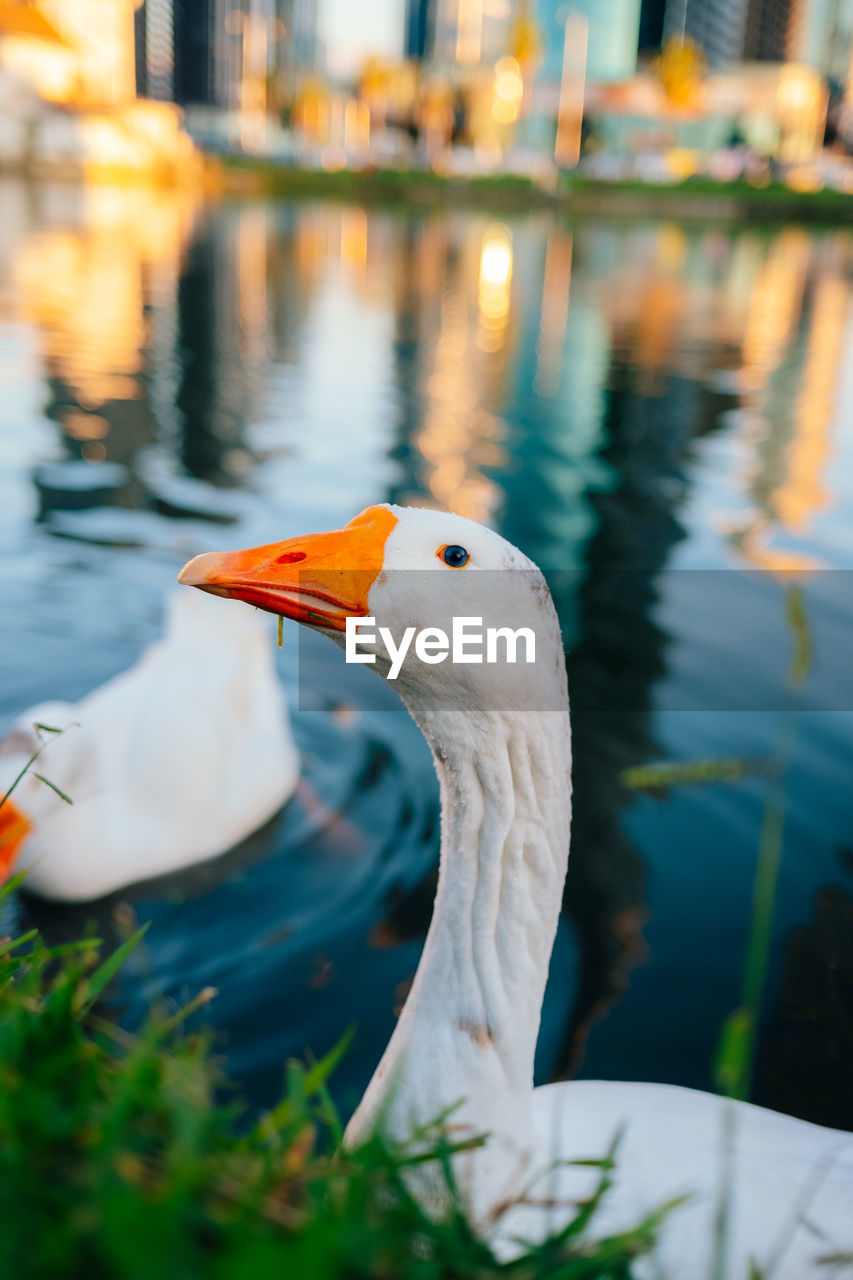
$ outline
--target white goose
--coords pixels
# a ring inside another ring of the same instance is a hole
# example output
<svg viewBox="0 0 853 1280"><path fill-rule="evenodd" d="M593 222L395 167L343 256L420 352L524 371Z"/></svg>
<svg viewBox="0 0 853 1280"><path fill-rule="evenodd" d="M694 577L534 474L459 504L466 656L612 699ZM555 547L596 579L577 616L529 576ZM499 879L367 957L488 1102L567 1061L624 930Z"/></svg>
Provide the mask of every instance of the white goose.
<svg viewBox="0 0 853 1280"><path fill-rule="evenodd" d="M249 550L197 557L184 568L179 581L300 620L343 643L346 615L373 619L391 630L397 645L405 628L439 627L450 636L454 615L482 617L484 627L528 625L536 632L535 663L503 665L439 662L406 657L396 685L432 748L440 781L443 813L440 873L433 918L414 983L389 1045L346 1132L354 1144L378 1126L401 1140L457 1103L451 1123L491 1135L485 1147L456 1159L470 1217L504 1256L562 1225L554 1202L576 1201L592 1191L599 1172L581 1167L554 1169L554 1161L601 1157L621 1129L615 1181L591 1227L597 1235L626 1229L673 1196L693 1197L666 1219L658 1252L637 1274L684 1278L708 1276L714 1251L726 1112L731 1123L730 1214L724 1249L725 1276L746 1280L751 1260L790 1280L825 1274L817 1257L853 1245L853 1137L762 1109L679 1087L634 1083L575 1082L532 1089L533 1060L542 1000L567 866L570 817L570 727L565 668L558 622L544 578L530 561L498 535L458 516L382 505L368 509L343 529ZM499 1215L497 1209L538 1176L531 1195L552 1201L550 1210L530 1204ZM376 670L388 675L390 662L377 645ZM421 1188L433 1204L437 1187Z"/></svg>
<svg viewBox="0 0 853 1280"><path fill-rule="evenodd" d="M246 610L219 606L199 596L177 591L168 600L165 634L130 668L74 704L45 702L20 716L0 746L0 799L5 795L30 758L44 745L43 754L0 809L0 881L17 869L27 870L26 889L59 902L94 899L137 881L169 873L229 850L268 820L294 792L300 770L282 691L275 671L268 623ZM70 806L34 775L37 770L73 799ZM36 725L65 731L53 736Z"/></svg>

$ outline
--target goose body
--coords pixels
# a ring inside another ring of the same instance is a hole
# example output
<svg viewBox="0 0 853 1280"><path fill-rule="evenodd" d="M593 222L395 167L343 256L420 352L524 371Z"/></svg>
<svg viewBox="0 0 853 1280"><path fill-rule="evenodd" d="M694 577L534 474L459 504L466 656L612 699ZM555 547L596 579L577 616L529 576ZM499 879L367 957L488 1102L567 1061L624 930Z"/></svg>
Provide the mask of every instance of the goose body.
<svg viewBox="0 0 853 1280"><path fill-rule="evenodd" d="M592 1228L599 1237L631 1229L651 1210L680 1196L687 1197L667 1217L654 1258L635 1268L638 1277L710 1277L717 1241L717 1215L724 1202L728 1219L721 1255L725 1280L748 1280L750 1263L757 1263L758 1274L780 1280L810 1280L828 1275L819 1259L850 1252L853 1241L853 1135L816 1126L764 1108L677 1086L631 1082L574 1081L540 1087L533 1092L534 1119L541 1154L553 1149L570 1159L602 1155L616 1134L621 1134L612 1189L604 1199ZM540 1194L577 1201L594 1191L595 1171L563 1168L540 1184ZM520 1212L502 1225L502 1239L538 1232L539 1224Z"/></svg>
<svg viewBox="0 0 853 1280"><path fill-rule="evenodd" d="M571 739L565 665L558 622L545 581L536 566L498 535L458 516L380 505L364 512L343 529L244 551L200 556L185 567L179 581L301 620L346 645L347 616L372 629L366 648L378 673L391 677L395 666L374 633L383 623L399 642L406 628L450 634L459 616L497 629L527 627L535 636L535 661L498 664L469 656L456 662L411 650L394 680L432 749L441 789L442 832L439 880L432 921L411 991L385 1053L347 1129L346 1142L356 1145L377 1129L402 1142L449 1110L453 1135L488 1134L484 1147L456 1156L456 1173L471 1219L504 1258L561 1227L595 1186L599 1170L559 1162L601 1159L621 1132L614 1183L590 1229L597 1236L629 1228L674 1197L690 1197L665 1219L657 1254L637 1267L637 1275L706 1276L719 1247L726 1277L747 1277L752 1260L788 1280L823 1275L819 1257L853 1249L853 1136L712 1095L675 1087L635 1083L574 1082L533 1089L533 1056L567 866L571 809ZM417 1187L426 1204L439 1213L446 1194L440 1175L424 1173ZM723 1187L729 1215L722 1237L717 1227Z"/></svg>
<svg viewBox="0 0 853 1280"><path fill-rule="evenodd" d="M44 747L37 763L0 810L0 873L24 869L26 890L62 902L97 898L134 882L170 873L229 850L269 819L293 793L300 770L282 691L275 671L269 627L255 614L180 591L169 598L164 635L129 668L75 704L50 701L20 715L0 746L0 796L4 795L31 756ZM70 806L34 775L38 770L72 799ZM52 735L37 724L64 731Z"/></svg>

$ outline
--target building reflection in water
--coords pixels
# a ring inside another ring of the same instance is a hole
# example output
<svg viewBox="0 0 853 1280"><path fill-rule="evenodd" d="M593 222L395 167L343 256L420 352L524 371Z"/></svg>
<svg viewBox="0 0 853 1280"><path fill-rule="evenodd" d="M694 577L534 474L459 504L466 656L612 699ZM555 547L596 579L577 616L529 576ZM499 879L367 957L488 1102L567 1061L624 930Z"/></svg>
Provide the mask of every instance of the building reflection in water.
<svg viewBox="0 0 853 1280"><path fill-rule="evenodd" d="M815 557L789 546L775 547L777 538L785 542L807 534L812 517L829 501L823 478L829 459L846 330L845 318L849 304L849 280L844 276L846 243L838 236L816 243L801 229L788 229L778 237L759 274L752 296L742 347L743 423L750 445L743 488L754 506L748 523L735 523L731 532L734 543L751 562L764 569L783 572L820 567Z"/></svg>
<svg viewBox="0 0 853 1280"><path fill-rule="evenodd" d="M182 253L192 233L194 212L191 198L186 193L92 187L63 199L43 195L42 216L34 219L36 229L19 244L11 268L12 286L21 317L39 330L50 398L45 411L57 424L68 457L127 463L135 452L157 438L160 415L172 413L167 397L151 396L152 366L165 339L169 341L168 359L172 359L175 328L175 306Z"/></svg>
<svg viewBox="0 0 853 1280"><path fill-rule="evenodd" d="M748 501L762 500L770 538L800 534L809 513L825 501L822 486L841 360L850 283L839 274L838 254L790 232L769 241L745 233L715 242L668 227L650 236L622 237L625 263L595 242L618 239L616 231L549 227L543 268L524 261L526 289L513 326L513 369L501 402L485 404L505 419L506 464L485 469L499 496L494 516L503 532L548 569L567 644L573 708L575 800L572 852L566 902L580 945L580 971L573 1012L551 1072L565 1076L577 1071L591 1026L624 991L631 968L643 957L644 868L626 833L622 815L632 799L619 780L624 769L656 755L651 712L652 687L666 674L666 636L653 619L658 579L683 535L680 519L694 437L723 427L719 412L734 396L702 390L725 372L742 399L743 436L751 479L741 486ZM411 430L397 448L409 471L404 493L417 501L411 474L423 476L426 493L465 515L471 512L462 476L473 451L459 457L459 438L448 428L471 386L470 378L446 404L438 396L429 406L445 430L418 432L419 399L406 400ZM477 283L482 323L484 294L503 325L503 308L486 291L505 285L504 241L486 239ZM417 298L404 295L399 328L406 336L400 381L411 373L413 352L421 369L429 330L417 332ZM456 373L466 365L465 313L454 278L452 346ZM766 432L755 430L755 413L781 394L790 405ZM753 563L791 566L797 553L758 554L744 546ZM438 340L432 369L441 369L446 353ZM426 383L433 396L445 389L441 378ZM417 894L426 921L430 894ZM516 231L516 254L524 254L524 234ZM439 495L433 487L436 475L448 478ZM572 280L573 251L579 277Z"/></svg>
<svg viewBox="0 0 853 1280"><path fill-rule="evenodd" d="M492 523L542 565L550 577L565 636L573 698L575 810L567 908L579 946L571 1017L553 1035L549 1071L562 1075L577 1071L591 1027L625 990L630 970L644 956L645 868L624 821L632 799L619 780L624 769L655 757L652 691L666 673L668 638L655 616L662 574L683 538L697 437L729 432L737 447L725 456L725 492L736 495L735 509L712 512L750 564L777 569L820 561L807 542L811 521L830 510L838 394L850 300L850 239L846 235L694 229L665 225L570 224L542 214L504 221L475 212L384 213L353 206L237 203L199 210L187 196L106 191L56 203L16 188L1 195L16 227L14 254L0 247L2 305L37 330L48 389L46 408L66 457L123 462L130 473L119 502L146 505L144 457L157 452L176 475L221 487L254 486L284 509L285 494L326 514L318 474L345 511L370 498L428 504ZM425 933L432 896L427 882L404 896L375 928L385 942Z"/></svg>
<svg viewBox="0 0 853 1280"><path fill-rule="evenodd" d="M563 364L563 354L570 299L572 259L572 233L558 225L553 225L547 235L537 356L536 374L532 390L542 398L554 396L558 390Z"/></svg>
<svg viewBox="0 0 853 1280"><path fill-rule="evenodd" d="M275 332L268 301L268 257L269 221L262 209L248 208L230 209L222 220L205 218L189 250L178 290L178 340L180 377L176 400L179 461L189 475L218 485L238 483L249 458L244 447L244 431L262 389Z"/></svg>

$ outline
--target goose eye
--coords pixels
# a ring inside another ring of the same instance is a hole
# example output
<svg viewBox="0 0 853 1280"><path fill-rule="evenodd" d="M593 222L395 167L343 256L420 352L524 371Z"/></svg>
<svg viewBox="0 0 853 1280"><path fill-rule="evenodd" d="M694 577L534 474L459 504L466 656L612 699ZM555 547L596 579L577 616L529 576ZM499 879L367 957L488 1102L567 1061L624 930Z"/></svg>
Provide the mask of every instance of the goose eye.
<svg viewBox="0 0 853 1280"><path fill-rule="evenodd" d="M460 569L466 566L470 559L469 554L465 548L455 544L450 544L439 549L438 556L446 565L452 568Z"/></svg>

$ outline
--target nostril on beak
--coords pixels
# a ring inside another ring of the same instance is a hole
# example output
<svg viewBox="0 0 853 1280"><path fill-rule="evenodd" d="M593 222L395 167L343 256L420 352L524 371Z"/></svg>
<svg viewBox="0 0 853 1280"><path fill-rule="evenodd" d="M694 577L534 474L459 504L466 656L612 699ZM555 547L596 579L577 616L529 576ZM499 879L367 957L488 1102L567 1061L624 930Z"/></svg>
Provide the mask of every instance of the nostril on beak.
<svg viewBox="0 0 853 1280"><path fill-rule="evenodd" d="M302 551L287 552L276 558L275 564L288 564L297 563L306 559L306 553Z"/></svg>

